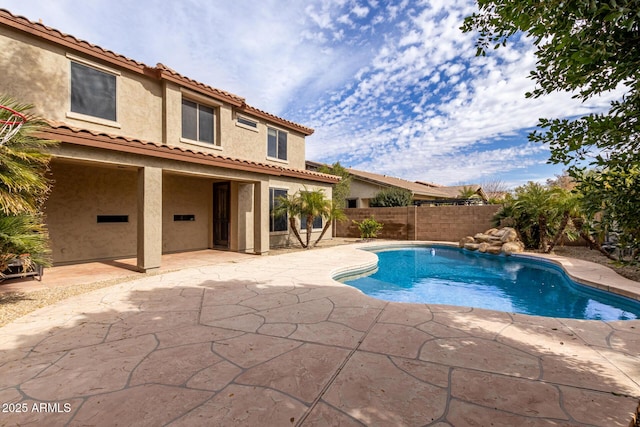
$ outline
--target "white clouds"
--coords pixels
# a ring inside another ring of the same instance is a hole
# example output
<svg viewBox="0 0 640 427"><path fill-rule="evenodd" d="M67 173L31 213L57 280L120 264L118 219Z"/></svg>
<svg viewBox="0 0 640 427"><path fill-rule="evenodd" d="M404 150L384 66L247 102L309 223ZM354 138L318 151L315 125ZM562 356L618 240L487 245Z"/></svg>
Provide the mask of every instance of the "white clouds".
<svg viewBox="0 0 640 427"><path fill-rule="evenodd" d="M524 99L524 93L534 88L527 74L536 66L532 46L521 41L493 51L486 57L475 57L474 35L460 32L463 18L474 12L473 0L389 0L313 0L306 2L283 0L212 2L204 0L184 0L180 2L105 0L82 1L74 0L33 0L17 3L0 0L0 6L88 41L151 65L160 62L193 79L244 96L251 105L316 128L316 133L308 139L307 158L332 162L411 179L448 183L479 181L488 174L534 174L546 158L546 148L529 145L523 132L536 126L539 117L567 117L605 108L612 97L603 96L582 105L563 93L540 99Z"/></svg>

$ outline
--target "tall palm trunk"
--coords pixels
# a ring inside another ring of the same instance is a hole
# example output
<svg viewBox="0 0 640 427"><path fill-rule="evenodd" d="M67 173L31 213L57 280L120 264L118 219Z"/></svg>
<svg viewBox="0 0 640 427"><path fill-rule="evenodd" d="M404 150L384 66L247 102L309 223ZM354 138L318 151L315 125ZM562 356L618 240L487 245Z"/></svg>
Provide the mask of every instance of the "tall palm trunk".
<svg viewBox="0 0 640 427"><path fill-rule="evenodd" d="M567 226L570 218L570 212L566 210L563 214L561 222L558 230L553 240L550 244L545 253L550 253L559 242L562 237Z"/></svg>
<svg viewBox="0 0 640 427"><path fill-rule="evenodd" d="M331 225L331 221L329 220L328 219L325 223L325 224L320 235L313 244L312 247L316 247L316 246L319 242L324 236L328 229Z"/></svg>
<svg viewBox="0 0 640 427"><path fill-rule="evenodd" d="M539 215L538 219L539 235L540 233L539 240L539 249L546 253L548 248L548 238L547 233L548 235L547 219L545 215Z"/></svg>
<svg viewBox="0 0 640 427"><path fill-rule="evenodd" d="M305 248L308 246L308 242L306 247L297 228L295 217L291 216L290 215L289 220L290 228L303 248Z"/></svg>
<svg viewBox="0 0 640 427"><path fill-rule="evenodd" d="M313 226L313 216L309 215L308 215L306 219L306 233L307 231L306 240L306 244L305 248L310 249L311 234Z"/></svg>

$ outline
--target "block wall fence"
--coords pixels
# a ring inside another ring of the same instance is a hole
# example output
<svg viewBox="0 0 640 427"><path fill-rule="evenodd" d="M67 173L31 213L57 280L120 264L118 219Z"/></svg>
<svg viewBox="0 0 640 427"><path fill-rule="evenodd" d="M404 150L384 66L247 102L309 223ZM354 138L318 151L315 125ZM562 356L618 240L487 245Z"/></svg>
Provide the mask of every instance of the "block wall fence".
<svg viewBox="0 0 640 427"><path fill-rule="evenodd" d="M352 220L359 221L371 217L385 225L378 234L378 238L386 239L411 240L457 241L463 237L485 231L493 227L491 219L500 209L502 205L484 205L480 206L416 206L385 208L357 208L344 210L348 220L336 224L335 236L345 238L360 238L358 226Z"/></svg>

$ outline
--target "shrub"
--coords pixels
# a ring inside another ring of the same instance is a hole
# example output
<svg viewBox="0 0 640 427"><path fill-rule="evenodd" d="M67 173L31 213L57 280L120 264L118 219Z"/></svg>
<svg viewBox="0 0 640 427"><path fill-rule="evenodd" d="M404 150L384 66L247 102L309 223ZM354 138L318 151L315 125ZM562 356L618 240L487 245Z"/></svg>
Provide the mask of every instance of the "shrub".
<svg viewBox="0 0 640 427"><path fill-rule="evenodd" d="M358 227L360 231L360 235L362 239L369 239L377 237L377 232L383 228L383 224L378 222L372 217L364 219L360 222L353 220L353 221Z"/></svg>
<svg viewBox="0 0 640 427"><path fill-rule="evenodd" d="M411 206L413 199L413 195L409 190L398 188L391 188L380 191L376 194L373 199L370 200L369 207L394 207Z"/></svg>

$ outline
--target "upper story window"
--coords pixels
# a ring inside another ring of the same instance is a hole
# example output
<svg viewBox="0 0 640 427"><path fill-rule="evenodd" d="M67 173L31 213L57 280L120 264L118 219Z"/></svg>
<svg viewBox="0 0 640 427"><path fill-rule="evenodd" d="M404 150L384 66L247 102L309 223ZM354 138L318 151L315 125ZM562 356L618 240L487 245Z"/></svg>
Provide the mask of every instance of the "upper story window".
<svg viewBox="0 0 640 427"><path fill-rule="evenodd" d="M252 130L257 130L258 126L258 122L256 121L243 116L238 115L236 120L237 124L243 127L249 128Z"/></svg>
<svg viewBox="0 0 640 427"><path fill-rule="evenodd" d="M182 137L189 140L207 143L215 145L219 145L216 140L215 135L215 108L201 104L183 98L182 103Z"/></svg>
<svg viewBox="0 0 640 427"><path fill-rule="evenodd" d="M116 75L99 69L72 61L71 64L71 112L103 119L115 122L117 120L116 109Z"/></svg>
<svg viewBox="0 0 640 427"><path fill-rule="evenodd" d="M268 148L267 155L272 158L282 160L287 160L287 133L281 130L269 127L268 130Z"/></svg>

